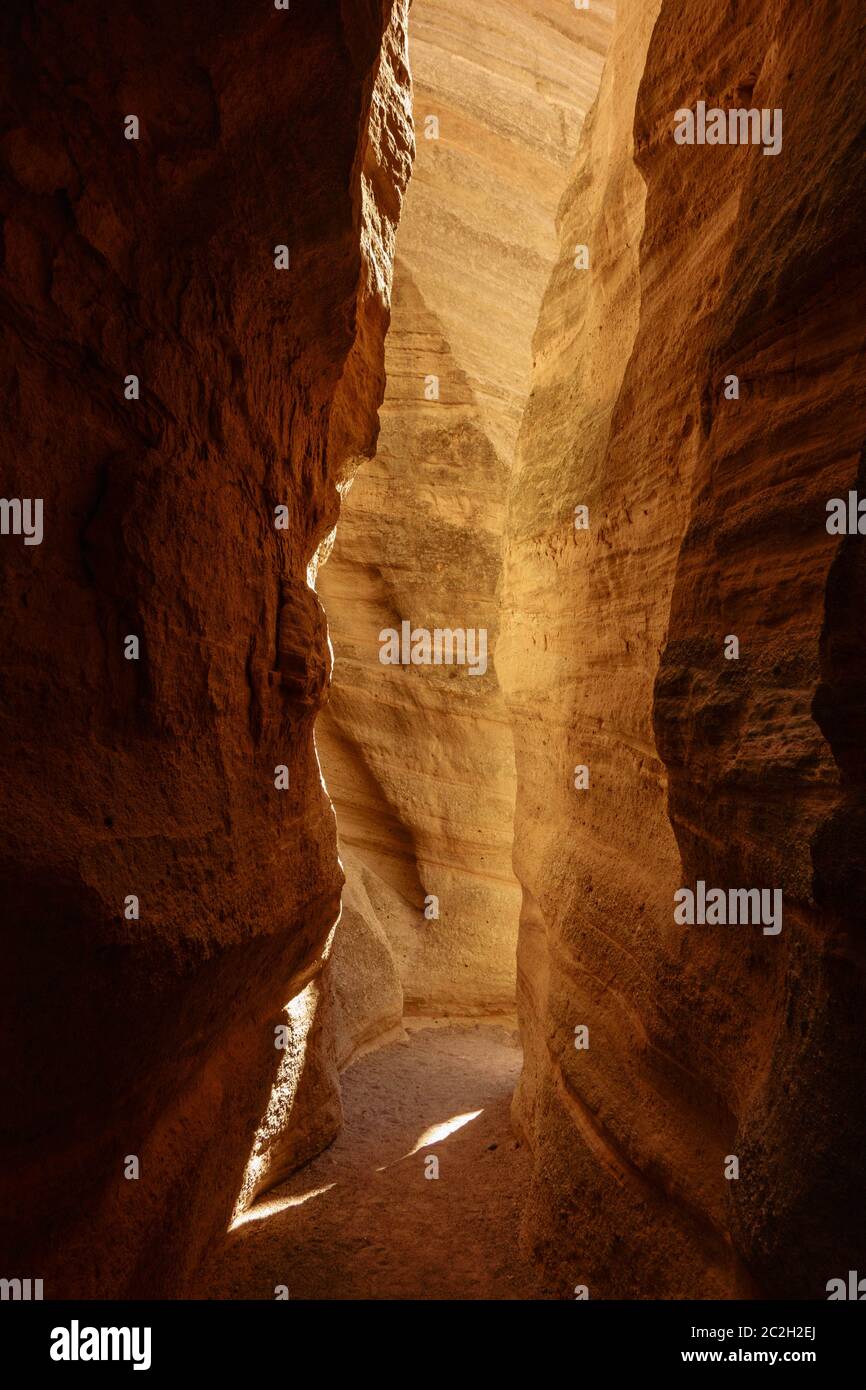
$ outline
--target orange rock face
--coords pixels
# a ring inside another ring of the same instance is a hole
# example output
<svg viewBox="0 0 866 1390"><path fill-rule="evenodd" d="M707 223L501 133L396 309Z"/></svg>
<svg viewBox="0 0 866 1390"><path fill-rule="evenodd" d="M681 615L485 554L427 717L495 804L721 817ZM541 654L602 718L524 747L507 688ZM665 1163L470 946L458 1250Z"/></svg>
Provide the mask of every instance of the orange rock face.
<svg viewBox="0 0 866 1390"><path fill-rule="evenodd" d="M4 1068L2 1112L15 1126L2 1151L4 1272L44 1278L46 1297L177 1293L207 1242L225 1228L277 1061L273 1025L313 968L337 914L341 884L332 811L321 785L311 728L330 679L324 615L306 580L308 563L339 511L336 484L376 439L394 231L412 154L403 0L275 7L221 0L203 10L148 0L132 13L87 0L3 16L10 101L2 138L2 448L5 496L44 500L44 538L38 547L3 535L2 818L3 969L0 990ZM139 639L138 659L124 659L129 635ZM139 1160L138 1180L124 1177L130 1155Z"/></svg>
<svg viewBox="0 0 866 1390"><path fill-rule="evenodd" d="M862 540L827 535L825 502L862 482L864 343L862 89L855 74L856 5L815 4L797 11L763 0L716 13L698 2L618 5L613 47L561 215L561 260L549 287L536 338L537 365L510 497L506 569L506 630L498 664L515 725L518 777L515 866L522 884L521 1013L527 1060L516 1109L537 1156L526 1234L567 1288L586 1283L592 1297L824 1296L827 1280L858 1264L865 1238L855 1178L864 1147L863 964L857 906L862 875L862 641L855 635L863 584ZM707 105L783 109L783 148L767 157L759 146L690 146L673 140L675 111ZM677 925L673 894L702 880L709 887L782 890L782 931L766 935L761 925ZM576 246L588 247L589 269L577 268ZM588 528L574 526L578 506L588 507Z"/></svg>

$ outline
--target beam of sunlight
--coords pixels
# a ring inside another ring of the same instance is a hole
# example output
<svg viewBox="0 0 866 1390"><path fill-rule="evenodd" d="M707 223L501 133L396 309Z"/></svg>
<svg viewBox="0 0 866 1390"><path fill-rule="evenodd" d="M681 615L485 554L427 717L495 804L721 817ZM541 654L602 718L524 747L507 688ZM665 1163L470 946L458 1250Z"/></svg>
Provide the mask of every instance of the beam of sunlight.
<svg viewBox="0 0 866 1390"><path fill-rule="evenodd" d="M257 1193L266 1185L265 1181L271 1161L272 1145L291 1125L292 1111L306 1063L307 1040L314 1023L319 1003L319 980L317 975L285 1005L283 1012L287 1034L287 1045L283 1046L267 1107L257 1127L228 1229L234 1229L255 1205ZM337 926L342 914L342 904L318 959L318 969L322 969L330 954Z"/></svg>
<svg viewBox="0 0 866 1390"><path fill-rule="evenodd" d="M412 1156L421 1150L441 1141L476 1118L483 1113L483 1108L472 1112L465 1112L454 1116L447 1120L431 1126L424 1130L411 1150L399 1159L375 1169L378 1172L384 1172L387 1168Z"/></svg>
<svg viewBox="0 0 866 1390"><path fill-rule="evenodd" d="M240 1214L232 1222L228 1230L234 1230L240 1226L256 1221L267 1219L287 1209L300 1206L308 1201L326 1193L335 1187L336 1183L332 1182L321 1187L315 1188L303 1193L294 1195L286 1198L267 1200L257 1203Z"/></svg>

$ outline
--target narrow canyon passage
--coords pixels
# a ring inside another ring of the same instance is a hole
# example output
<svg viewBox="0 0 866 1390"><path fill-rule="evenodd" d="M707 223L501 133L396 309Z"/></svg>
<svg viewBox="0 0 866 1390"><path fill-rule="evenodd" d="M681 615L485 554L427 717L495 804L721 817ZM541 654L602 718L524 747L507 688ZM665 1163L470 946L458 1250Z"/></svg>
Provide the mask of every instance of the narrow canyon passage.
<svg viewBox="0 0 866 1390"><path fill-rule="evenodd" d="M577 1300L598 1305L866 1300L866 955L862 890L866 881L866 101L863 0L243 0L179 6L176 0L9 0L0 13L4 99L0 136L0 849L0 1301L162 1303L241 1320L244 1300Z"/></svg>
<svg viewBox="0 0 866 1390"><path fill-rule="evenodd" d="M519 1256L520 1213L528 1197L528 1142L515 1128L510 1106L520 1069L517 1049L495 1044L494 1019L515 1014L521 890L511 866L516 778L512 733L496 668L507 492L531 380L533 333L557 254L556 211L601 74L613 11L605 4L563 26L559 0L542 0L531 12L509 0L414 0L408 31L417 149L397 236L377 452L342 489L339 525L316 554L314 579L327 616L335 660L329 698L316 721L316 744L336 820L345 879L341 915L314 979L286 1011L287 1045L244 1180L238 1211L244 1214L223 1263L229 1287L241 1287L231 1259L279 1264L296 1242L310 1254L292 1279L314 1297L538 1297L542 1272ZM423 1129L468 1109L485 1114L449 1142L449 1164L418 1186L419 1158L374 1180L370 1163L414 1143ZM382 661L383 631L418 627L467 638L472 670L437 661L389 664ZM469 1053L443 1045L449 1018L477 1018ZM274 1216L282 1192L329 1186L332 1169L341 1174L332 1190ZM432 1255L423 1278L400 1269L421 1234ZM358 1245L373 1263L366 1274L347 1268L346 1252ZM269 1278L260 1270L244 1277L267 1290ZM409 1027L408 1051L390 1041ZM380 1060L358 1054L385 1045Z"/></svg>
<svg viewBox="0 0 866 1390"><path fill-rule="evenodd" d="M344 1120L340 1134L323 1154L252 1207L231 1235L219 1259L203 1271L202 1297L272 1299L281 1284L292 1299L518 1299L542 1297L540 1268L520 1255L518 1235L531 1162L527 1148L513 1132L509 1111L521 1057L514 1023L414 1022L405 1041L392 1043L360 1058L342 1077Z"/></svg>

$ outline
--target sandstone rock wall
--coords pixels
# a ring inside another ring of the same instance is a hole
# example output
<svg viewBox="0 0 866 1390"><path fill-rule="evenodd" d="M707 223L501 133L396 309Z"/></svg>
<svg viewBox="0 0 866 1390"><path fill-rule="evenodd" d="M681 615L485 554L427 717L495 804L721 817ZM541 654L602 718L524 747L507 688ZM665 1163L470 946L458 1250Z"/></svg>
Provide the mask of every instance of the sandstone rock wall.
<svg viewBox="0 0 866 1390"><path fill-rule="evenodd" d="M339 511L337 485L375 441L395 227L412 152L404 0L326 0L284 11L250 0L218 0L204 8L147 0L131 9L93 0L35 5L12 1L1 17L7 102L2 126L2 441L4 496L44 498L44 541L36 548L2 536L2 808L3 971L0 975L3 1069L2 1273L44 1278L46 1298L181 1292L206 1243L225 1229L278 1060L273 1035L284 1005L314 976L338 909L341 884L332 810L322 788L311 728L330 676L325 621L306 568ZM140 659L123 659L128 634L139 637ZM123 138L128 114L140 120L139 140ZM275 269L276 246L289 248L290 269ZM140 399L125 398L127 375L139 377ZM140 1178L125 1180L127 1155L139 1158ZM276 766L288 768L288 790L275 789ZM126 916L129 895L139 899L140 917Z"/></svg>
<svg viewBox="0 0 866 1390"><path fill-rule="evenodd" d="M518 780L514 864L522 885L519 1002L527 1061L515 1111L536 1152L526 1236L567 1288L587 1283L591 1297L825 1296L826 1281L862 1261L864 1233L855 1177L864 1141L862 885L862 636L855 616L863 586L860 540L827 535L825 501L862 481L864 423L863 98L854 58L863 29L853 2L795 7L767 0L709 9L695 0L621 0L607 67L560 217L560 260L548 287L536 339L537 362L509 502L504 635L497 664L514 722ZM783 108L783 148L680 146L673 142L673 113L704 98L710 105ZM751 925L676 926L673 893L701 879L709 886L782 888L785 920L777 937ZM589 246L590 269L574 268L575 245ZM574 529L574 507L589 506L589 530ZM724 659L727 636L739 637L739 661ZM589 767L589 789L574 788L575 766ZM739 399L724 397L727 375L739 376ZM724 1179L729 1155L740 1158L739 1180ZM589 1027L589 1049L574 1046L579 1026Z"/></svg>
<svg viewBox="0 0 866 1390"><path fill-rule="evenodd" d="M519 892L510 865L515 780L512 738L493 663L499 627L502 534L507 483L531 368L531 336L555 252L554 216L584 115L597 86L612 12L604 5L583 14L550 0L528 7L513 0L414 0L409 21L418 156L399 231L392 324L386 347L387 384L376 458L360 471L344 503L336 544L319 578L336 656L333 698L316 726L326 780L335 803L350 883L356 868L396 955L408 1012L467 1013L513 1009ZM381 665L379 633L406 620L416 628L485 628L488 642L487 673L470 677L465 667ZM428 896L438 898L439 919L423 916Z"/></svg>

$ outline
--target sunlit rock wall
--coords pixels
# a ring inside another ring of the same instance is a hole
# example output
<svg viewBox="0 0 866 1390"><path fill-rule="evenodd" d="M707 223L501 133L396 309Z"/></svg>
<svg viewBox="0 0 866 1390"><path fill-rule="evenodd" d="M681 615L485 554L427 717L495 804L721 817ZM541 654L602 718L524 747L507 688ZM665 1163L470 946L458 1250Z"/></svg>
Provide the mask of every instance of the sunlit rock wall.
<svg viewBox="0 0 866 1390"><path fill-rule="evenodd" d="M515 1111L536 1152L525 1236L558 1277L565 1298L580 1283L595 1297L700 1297L747 1294L824 1298L827 1280L862 1262L864 1227L857 1174L864 1147L862 883L863 735L862 539L827 535L825 502L863 481L864 398L863 159L864 98L857 74L857 5L759 0L712 9L694 0L621 0L608 64L561 212L559 260L540 313L535 370L509 503L505 630L498 663L515 726L518 779L514 864L523 889L520 943L520 1013L527 1060ZM704 99L711 106L783 109L783 147L676 145L673 114ZM765 935L762 925L676 925L673 894L701 880L709 887L782 889L783 930ZM575 506L589 507L589 529L575 529ZM589 247L589 269L576 269L576 246ZM575 788L575 767L588 767L589 788ZM724 393L728 376L739 377L739 397Z"/></svg>
<svg viewBox="0 0 866 1390"><path fill-rule="evenodd" d="M597 87L611 16L608 5L583 13L551 0L529 6L505 0L416 0L411 9L410 46L418 156L399 231L392 324L386 346L387 385L376 459L362 469L345 500L334 551L319 576L337 660L331 704L316 726L322 760L349 866L356 865L395 952L409 1012L471 1012L513 1009L519 891L510 867L515 780L512 738L493 663L499 628L502 535L508 478L532 363L531 342L542 294L556 253L555 212L577 144L581 122ZM381 665L379 633L407 621L416 629L486 629L487 671L472 676L465 665Z"/></svg>

